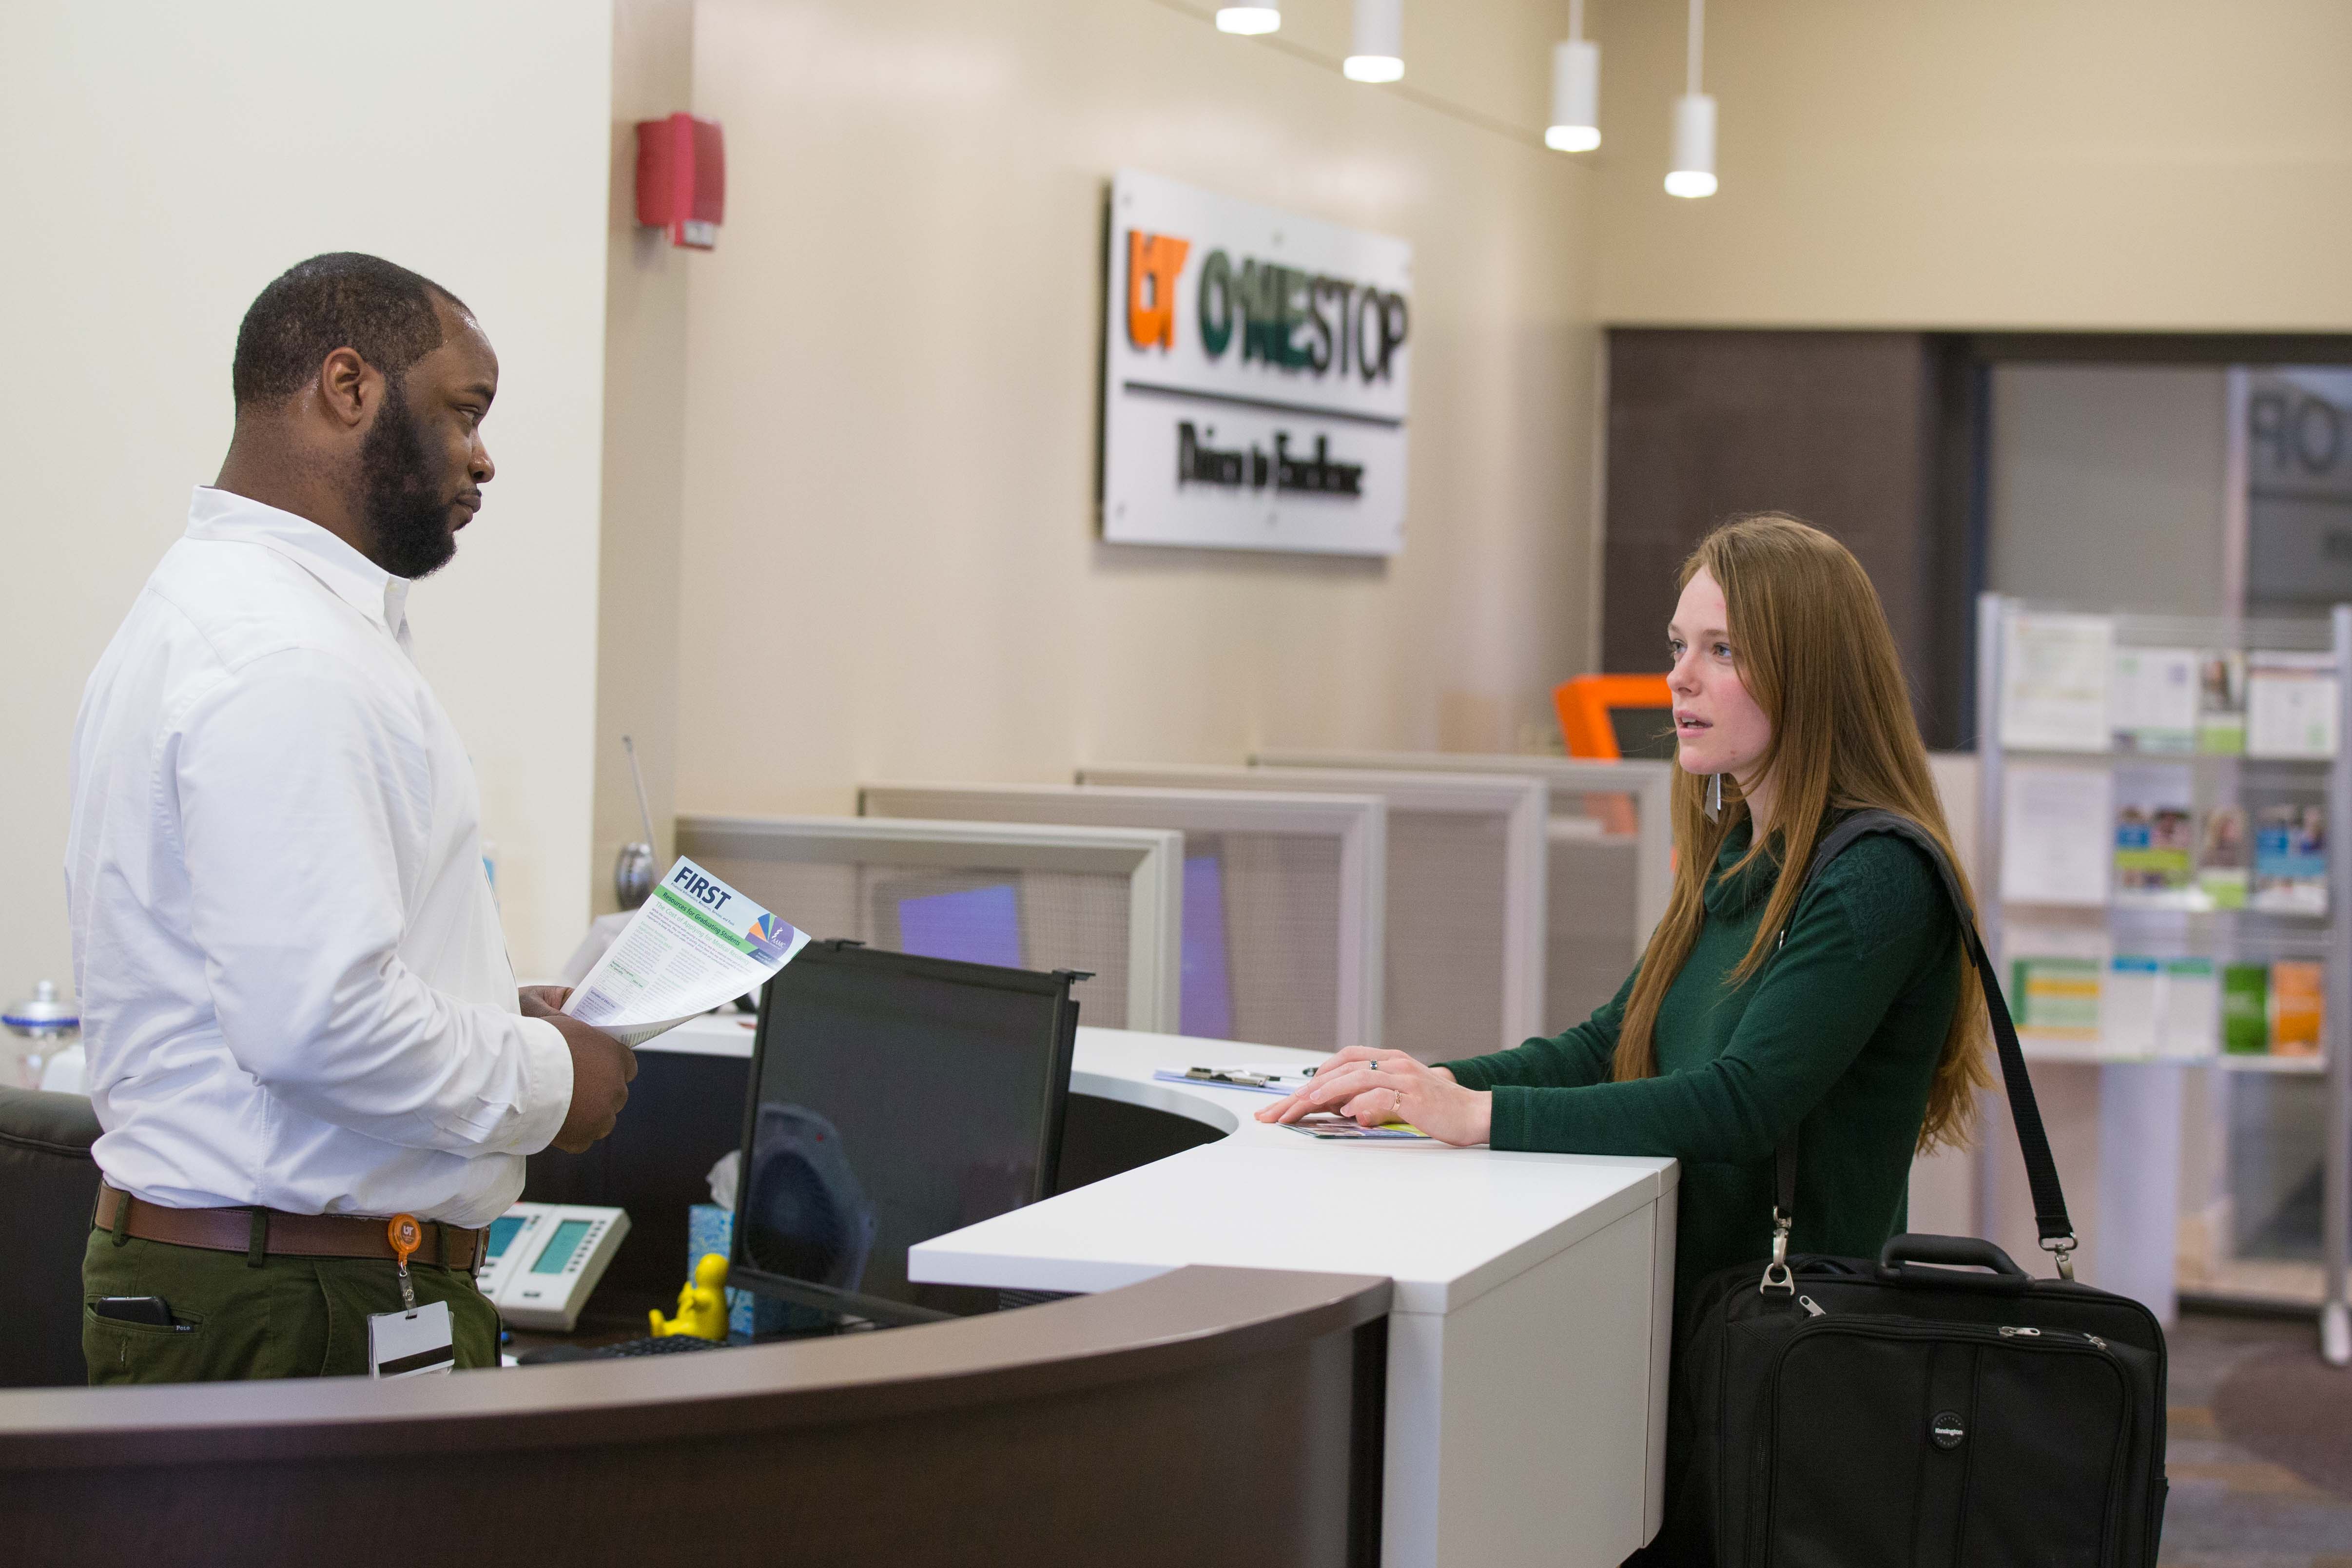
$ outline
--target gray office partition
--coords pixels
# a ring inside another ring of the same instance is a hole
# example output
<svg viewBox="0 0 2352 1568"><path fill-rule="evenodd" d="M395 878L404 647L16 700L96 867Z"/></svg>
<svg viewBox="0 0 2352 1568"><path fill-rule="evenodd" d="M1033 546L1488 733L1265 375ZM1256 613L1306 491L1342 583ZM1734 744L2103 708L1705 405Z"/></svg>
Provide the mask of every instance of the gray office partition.
<svg viewBox="0 0 2352 1568"><path fill-rule="evenodd" d="M1542 785L1528 778L1424 772L1184 766L1101 765L1079 770L1087 786L1204 788L1295 792L1348 790L1373 794L1387 805L1386 925L1383 1043L1439 1061L1510 1047L1542 1030L1545 1017L1546 794Z"/></svg>
<svg viewBox="0 0 2352 1568"><path fill-rule="evenodd" d="M1614 761L1540 755L1268 749L1253 754L1253 763L1265 766L1352 770L1517 774L1541 780L1550 794L1544 1033L1567 1029L1612 997L1637 962L1671 895L1674 875L1671 796L1674 763L1646 759Z"/></svg>
<svg viewBox="0 0 2352 1568"><path fill-rule="evenodd" d="M1319 1051L1381 1043L1382 894L1387 817L1381 800L1366 793L1280 796L1256 791L1084 789L1047 785L868 784L860 790L860 810L869 816L1112 825L1180 831L1184 835L1184 1002L1176 1032Z"/></svg>
<svg viewBox="0 0 2352 1568"><path fill-rule="evenodd" d="M1184 841L1181 832L1129 826L1062 826L961 821L887 821L872 818L684 816L677 820L677 850L814 936L853 938L877 946L1039 969L1076 969L1092 976L1073 988L1087 1023L1172 1033L1179 1024Z"/></svg>

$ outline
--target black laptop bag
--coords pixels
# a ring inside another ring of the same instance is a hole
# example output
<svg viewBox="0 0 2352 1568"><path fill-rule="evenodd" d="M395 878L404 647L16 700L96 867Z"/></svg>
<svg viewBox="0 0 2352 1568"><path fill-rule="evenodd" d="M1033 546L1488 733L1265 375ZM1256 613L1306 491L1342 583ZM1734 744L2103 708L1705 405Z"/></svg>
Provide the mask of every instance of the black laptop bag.
<svg viewBox="0 0 2352 1568"><path fill-rule="evenodd" d="M1717 1568L2153 1568L2165 1504L2166 1350L2160 1325L2140 1302L2073 1281L2073 1230L2012 1021L1956 879L1934 841L1911 821L1872 810L1840 821L1821 841L1808 881L1862 835L1894 832L1921 846L1939 868L1982 985L2045 1249L2056 1254L2059 1280L2034 1280L1990 1242L1968 1238L1898 1235L1873 1260L1785 1255L1795 1203L1795 1137L1779 1150L1772 1259L1712 1276L1684 1314L1675 1421L1688 1447L1661 1552L1695 1558L1711 1542Z"/></svg>

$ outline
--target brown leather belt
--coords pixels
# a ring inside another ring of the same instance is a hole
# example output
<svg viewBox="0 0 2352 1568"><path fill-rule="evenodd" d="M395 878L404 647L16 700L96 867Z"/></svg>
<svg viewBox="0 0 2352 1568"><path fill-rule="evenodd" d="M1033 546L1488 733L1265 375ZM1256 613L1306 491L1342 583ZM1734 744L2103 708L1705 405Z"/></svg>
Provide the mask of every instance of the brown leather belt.
<svg viewBox="0 0 2352 1568"><path fill-rule="evenodd" d="M121 1230L131 1237L180 1246L260 1256L271 1255L397 1261L384 1218L291 1214L274 1210L239 1207L173 1208L158 1206L124 1193L101 1181L92 1218L95 1228L113 1232L123 1204L129 1207ZM485 1231L426 1222L422 1225L424 1241L411 1261L471 1271L481 1253Z"/></svg>

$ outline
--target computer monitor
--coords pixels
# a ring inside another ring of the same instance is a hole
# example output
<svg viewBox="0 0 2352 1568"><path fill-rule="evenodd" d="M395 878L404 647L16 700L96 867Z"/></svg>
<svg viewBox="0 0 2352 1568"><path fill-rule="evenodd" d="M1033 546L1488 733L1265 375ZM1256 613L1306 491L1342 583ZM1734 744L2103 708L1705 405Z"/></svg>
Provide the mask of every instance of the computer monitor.
<svg viewBox="0 0 2352 1568"><path fill-rule="evenodd" d="M910 1282L906 1272L909 1247L1039 1199L1055 1189L1078 1008L1068 993L1076 977L871 949L848 942L814 942L769 983L760 1012L742 1141L730 1282L808 1307L892 1324L994 1310L995 1292Z"/></svg>

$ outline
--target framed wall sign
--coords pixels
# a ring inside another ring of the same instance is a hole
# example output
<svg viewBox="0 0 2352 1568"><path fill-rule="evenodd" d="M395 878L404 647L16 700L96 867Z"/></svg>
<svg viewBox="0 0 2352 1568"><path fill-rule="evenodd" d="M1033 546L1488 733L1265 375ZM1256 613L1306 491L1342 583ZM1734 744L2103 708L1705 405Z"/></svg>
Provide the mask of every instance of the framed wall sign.
<svg viewBox="0 0 2352 1568"><path fill-rule="evenodd" d="M1407 242L1234 200L1146 173L1123 170L1113 182L1108 236L1104 377L1102 529L1108 540L1146 544L1391 556L1402 550L1412 329L1412 247Z"/></svg>

